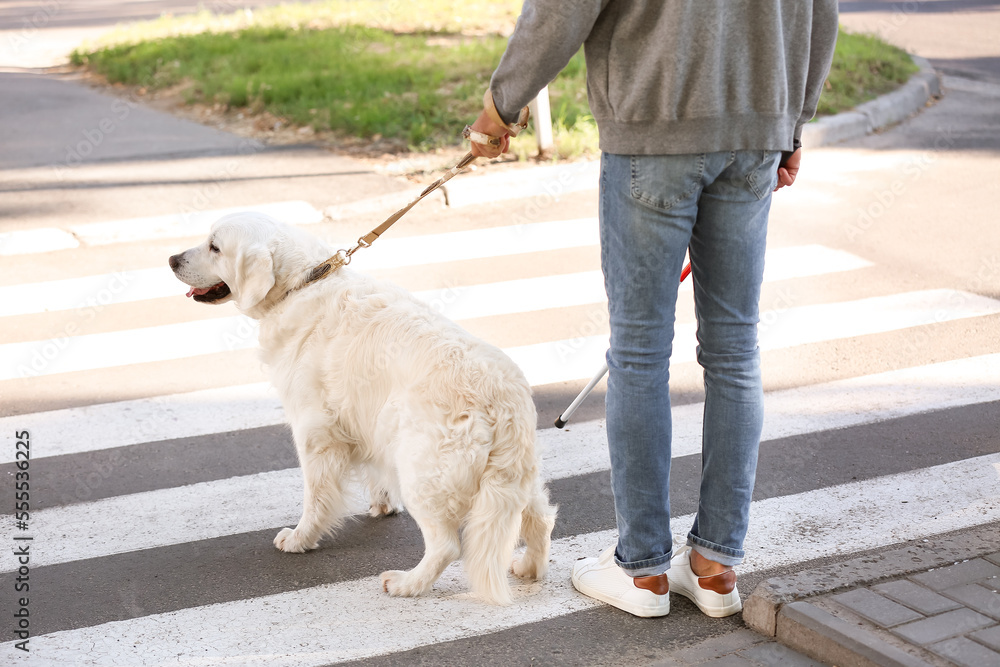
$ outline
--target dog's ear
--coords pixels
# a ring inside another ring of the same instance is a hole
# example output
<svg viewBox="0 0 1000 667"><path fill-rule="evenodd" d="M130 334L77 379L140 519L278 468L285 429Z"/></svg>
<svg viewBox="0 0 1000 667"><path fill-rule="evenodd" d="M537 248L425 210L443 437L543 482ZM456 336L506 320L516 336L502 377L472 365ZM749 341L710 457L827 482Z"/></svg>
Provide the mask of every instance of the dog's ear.
<svg viewBox="0 0 1000 667"><path fill-rule="evenodd" d="M263 300L275 283L272 255L269 249L262 245L255 245L242 250L235 260L235 284L230 286L233 290L237 304L241 310L247 310L255 306Z"/></svg>

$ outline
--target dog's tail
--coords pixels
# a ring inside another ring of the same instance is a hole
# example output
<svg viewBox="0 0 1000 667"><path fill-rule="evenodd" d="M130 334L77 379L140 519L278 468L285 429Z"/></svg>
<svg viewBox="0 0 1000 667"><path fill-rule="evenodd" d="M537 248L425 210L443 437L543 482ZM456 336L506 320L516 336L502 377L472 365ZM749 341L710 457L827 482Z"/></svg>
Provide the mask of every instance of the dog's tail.
<svg viewBox="0 0 1000 667"><path fill-rule="evenodd" d="M545 575L548 565L551 532L554 525L556 510L549 503L541 478L535 450L535 410L529 393L525 392L525 405L516 411L517 417L499 421L492 450L466 520L462 537L464 563L474 591L498 605L511 602L511 593L507 575L511 570L519 577L539 578ZM528 546L525 555L512 567L513 551L521 534Z"/></svg>
<svg viewBox="0 0 1000 667"><path fill-rule="evenodd" d="M517 541L525 495L516 474L493 465L491 461L488 465L466 519L462 536L462 557L473 591L494 604L505 605L511 603L511 591L507 576L515 545Z"/></svg>

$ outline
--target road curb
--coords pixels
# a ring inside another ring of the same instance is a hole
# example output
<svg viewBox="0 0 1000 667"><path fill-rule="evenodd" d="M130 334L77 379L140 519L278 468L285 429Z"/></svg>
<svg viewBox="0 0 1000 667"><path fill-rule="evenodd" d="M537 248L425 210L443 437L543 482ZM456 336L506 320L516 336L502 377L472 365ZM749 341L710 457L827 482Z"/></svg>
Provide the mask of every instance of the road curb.
<svg viewBox="0 0 1000 667"><path fill-rule="evenodd" d="M919 67L919 71L910 78L908 82L896 90L860 105L853 110L817 120L803 127L802 142L804 148L827 146L862 137L900 122L925 106L928 101L941 95L940 77L928 60L911 54L912 61Z"/></svg>
<svg viewBox="0 0 1000 667"><path fill-rule="evenodd" d="M1000 534L995 523L913 543L896 549L766 580L759 584L744 603L743 618L748 627L819 660L840 665L921 665L925 663L857 627L846 628L847 623L809 602L822 597L903 577L1000 551Z"/></svg>

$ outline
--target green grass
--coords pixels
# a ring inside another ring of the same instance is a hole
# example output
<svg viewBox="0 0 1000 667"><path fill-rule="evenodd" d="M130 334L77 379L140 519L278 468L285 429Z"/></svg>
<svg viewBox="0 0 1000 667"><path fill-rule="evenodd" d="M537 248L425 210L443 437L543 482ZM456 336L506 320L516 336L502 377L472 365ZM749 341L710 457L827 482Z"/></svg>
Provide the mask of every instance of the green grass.
<svg viewBox="0 0 1000 667"><path fill-rule="evenodd" d="M297 125L310 125L320 130L331 129L360 137L398 137L414 148L423 149L454 142L458 130L478 113L491 71L503 51L506 42L500 37L467 40L460 37L440 46L429 45L426 35L397 35L373 28L345 26L319 30L253 27L234 33L203 33L110 47L74 59L86 63L110 81L160 90L188 80L194 83L186 92L189 100L268 111Z"/></svg>
<svg viewBox="0 0 1000 667"><path fill-rule="evenodd" d="M903 50L888 44L871 35L852 34L841 30L835 50L833 63L818 108L818 115L830 115L853 108L862 103L894 89L906 81L918 68Z"/></svg>
<svg viewBox="0 0 1000 667"><path fill-rule="evenodd" d="M89 67L110 81L157 90L184 83L187 101L266 111L297 125L363 138L381 137L399 141L414 151L457 144L459 130L479 113L482 94L504 48L520 6L519 0L457 2L453 0L339 0L306 5L285 5L218 16L206 13L139 24L112 33L102 45L73 53L73 63ZM900 85L916 68L904 52L871 37L841 33L819 114L828 114L847 109ZM557 155L572 156L597 152L597 130L586 100L586 68L580 52L549 87ZM513 152L523 158L535 153L532 134L523 134L512 143Z"/></svg>

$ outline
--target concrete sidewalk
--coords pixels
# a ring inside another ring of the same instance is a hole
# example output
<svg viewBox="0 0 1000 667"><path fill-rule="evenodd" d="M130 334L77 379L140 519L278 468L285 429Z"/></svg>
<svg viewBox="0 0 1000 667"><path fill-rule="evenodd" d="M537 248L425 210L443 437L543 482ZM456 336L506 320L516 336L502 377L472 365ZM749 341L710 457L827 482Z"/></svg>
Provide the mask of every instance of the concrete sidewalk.
<svg viewBox="0 0 1000 667"><path fill-rule="evenodd" d="M744 605L744 621L751 628L813 658L842 667L864 666L935 667L958 664L964 667L1000 666L1000 526L992 524L972 530L921 541L871 557L858 558L761 582Z"/></svg>

